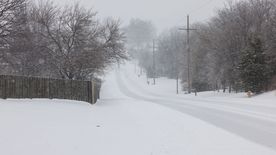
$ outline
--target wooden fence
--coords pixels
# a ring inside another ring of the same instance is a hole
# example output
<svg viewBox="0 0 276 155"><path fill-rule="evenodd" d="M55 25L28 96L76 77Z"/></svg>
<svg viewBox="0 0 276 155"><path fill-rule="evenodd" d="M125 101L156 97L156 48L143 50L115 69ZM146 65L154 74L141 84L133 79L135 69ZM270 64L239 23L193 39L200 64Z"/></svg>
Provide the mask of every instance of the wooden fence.
<svg viewBox="0 0 276 155"><path fill-rule="evenodd" d="M96 103L97 99L99 99L100 86L100 82L82 81L72 80L54 79L46 78L30 77L14 76L0 75L0 98L6 99L7 98L38 98L61 99L67 99L72 100L83 101L88 102L92 104Z"/></svg>

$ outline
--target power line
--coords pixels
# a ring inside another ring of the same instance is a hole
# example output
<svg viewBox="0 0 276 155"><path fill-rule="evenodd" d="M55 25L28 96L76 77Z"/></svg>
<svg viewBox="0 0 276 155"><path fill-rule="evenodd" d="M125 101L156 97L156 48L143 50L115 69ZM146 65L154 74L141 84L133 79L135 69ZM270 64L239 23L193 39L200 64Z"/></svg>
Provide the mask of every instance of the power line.
<svg viewBox="0 0 276 155"><path fill-rule="evenodd" d="M186 14L190 14L198 12L196 11L201 11L199 10L207 6L213 2L215 0L208 0L208 1L204 3L203 2L201 6L200 4L200 6L190 10L189 12L188 10ZM179 19L179 21L177 23L178 26L181 22L182 24L182 21L185 19L183 18ZM205 20L207 20L206 18Z"/></svg>
<svg viewBox="0 0 276 155"><path fill-rule="evenodd" d="M198 7L194 9L193 9L187 13L191 14L194 13L207 6L211 4L212 1L213 1L215 0L210 0L208 1L205 3L204 3Z"/></svg>

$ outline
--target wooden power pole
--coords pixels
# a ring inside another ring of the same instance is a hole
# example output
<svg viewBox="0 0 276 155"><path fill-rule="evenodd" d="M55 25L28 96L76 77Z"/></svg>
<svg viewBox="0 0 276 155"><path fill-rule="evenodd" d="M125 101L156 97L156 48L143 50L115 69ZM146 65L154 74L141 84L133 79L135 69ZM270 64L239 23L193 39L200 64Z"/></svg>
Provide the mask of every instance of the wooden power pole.
<svg viewBox="0 0 276 155"><path fill-rule="evenodd" d="M153 58L152 56L153 60L152 59L153 63L153 68L152 66L153 72L153 85L155 85L156 84L155 73L156 75L155 70L155 40L153 40Z"/></svg>
<svg viewBox="0 0 276 155"><path fill-rule="evenodd" d="M176 94L179 94L179 82L178 71L177 74L176 79L177 77L176 82Z"/></svg>
<svg viewBox="0 0 276 155"><path fill-rule="evenodd" d="M191 93L191 87L192 89L191 82L192 84L191 79L191 71L190 67L191 69L190 56L190 31L193 30L197 30L195 29L190 28L189 14L188 16L187 14L187 28L181 28L178 30L183 30L187 31L187 69L188 67L187 75L188 91L188 93Z"/></svg>

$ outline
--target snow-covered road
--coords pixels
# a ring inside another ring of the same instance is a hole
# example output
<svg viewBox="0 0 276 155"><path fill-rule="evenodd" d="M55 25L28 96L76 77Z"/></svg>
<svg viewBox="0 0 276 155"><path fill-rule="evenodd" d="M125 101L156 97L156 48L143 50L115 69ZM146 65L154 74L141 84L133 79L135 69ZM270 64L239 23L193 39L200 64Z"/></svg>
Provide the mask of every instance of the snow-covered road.
<svg viewBox="0 0 276 155"><path fill-rule="evenodd" d="M116 78L121 92L122 92L129 97L139 100L146 101L162 105L181 112L185 113L223 129L249 140L276 150L276 97L273 98L259 97L251 99L247 98L208 98L200 96L196 97L189 95L176 95L165 93L161 93L163 92L149 89L145 82L133 74L133 70L128 67L123 67L116 73Z"/></svg>

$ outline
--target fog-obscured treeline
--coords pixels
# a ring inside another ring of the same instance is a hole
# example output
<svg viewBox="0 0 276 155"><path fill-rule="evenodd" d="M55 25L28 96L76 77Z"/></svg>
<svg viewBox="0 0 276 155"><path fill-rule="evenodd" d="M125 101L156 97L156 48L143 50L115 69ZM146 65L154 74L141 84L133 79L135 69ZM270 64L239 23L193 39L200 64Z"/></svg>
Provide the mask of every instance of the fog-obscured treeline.
<svg viewBox="0 0 276 155"><path fill-rule="evenodd" d="M84 8L77 3L61 7L50 1L41 1L37 2L24 0L0 0L0 68L1 74L49 77L71 79L89 79L104 71L104 69L112 63L126 58L126 54L124 46L124 36L120 29L120 24L118 20L110 18L103 20L99 20L95 10Z"/></svg>
<svg viewBox="0 0 276 155"><path fill-rule="evenodd" d="M223 89L225 91L250 91L258 93L276 88L276 0L243 0L238 2L229 2L222 8L217 11L215 16L206 22L193 24L192 27L198 30L192 31L190 37L191 59L192 87L198 91L215 90ZM149 77L153 75L152 50L152 40L155 39L157 43L155 57L156 61L155 70L157 76L165 76L171 78L181 77L184 89L186 88L187 78L187 56L186 31L179 31L179 27L173 28L162 33L157 38L154 34L152 23L136 19L131 22L126 28L126 34L128 34L128 48L131 54L139 60L140 66L144 68ZM146 41L138 44L137 40L143 38L151 38ZM140 35L137 39L132 39L133 31ZM139 32L135 27L136 20L136 27L144 27L145 31Z"/></svg>

